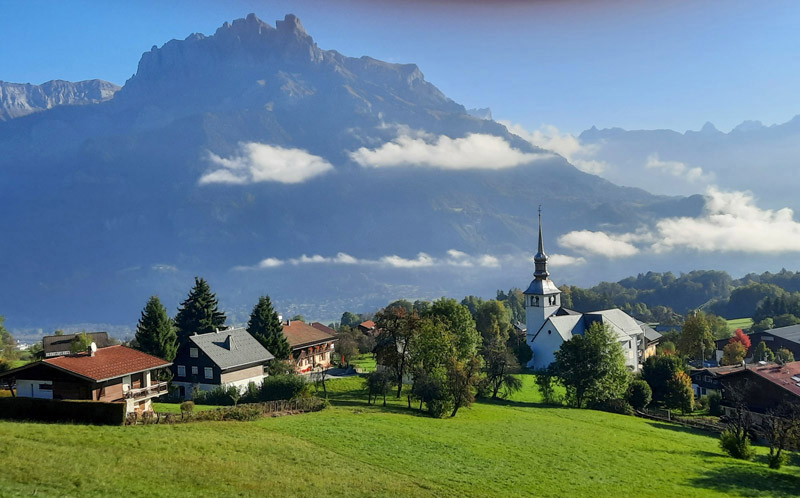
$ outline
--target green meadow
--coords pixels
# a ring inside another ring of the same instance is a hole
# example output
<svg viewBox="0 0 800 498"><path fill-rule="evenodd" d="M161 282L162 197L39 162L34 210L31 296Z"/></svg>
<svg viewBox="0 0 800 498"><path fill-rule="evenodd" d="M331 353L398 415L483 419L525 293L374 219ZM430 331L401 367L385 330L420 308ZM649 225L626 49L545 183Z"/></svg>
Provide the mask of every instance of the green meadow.
<svg viewBox="0 0 800 498"><path fill-rule="evenodd" d="M741 329L746 332L753 324L753 320L750 318L742 318L740 319L727 320L729 330L734 333L736 329Z"/></svg>
<svg viewBox="0 0 800 498"><path fill-rule="evenodd" d="M796 460L778 472L766 468L763 447L754 462L739 462L723 455L714 436L677 426L608 413L541 406L531 376L524 376L525 389L508 401L475 404L471 409L462 409L455 418L432 419L407 409L405 400L390 399L387 407L367 405L359 377L328 381L332 407L316 413L268 418L253 422L207 422L172 425L116 427L0 422L0 496L120 496L196 496L433 496L642 497L787 497L800 495L800 469Z"/></svg>

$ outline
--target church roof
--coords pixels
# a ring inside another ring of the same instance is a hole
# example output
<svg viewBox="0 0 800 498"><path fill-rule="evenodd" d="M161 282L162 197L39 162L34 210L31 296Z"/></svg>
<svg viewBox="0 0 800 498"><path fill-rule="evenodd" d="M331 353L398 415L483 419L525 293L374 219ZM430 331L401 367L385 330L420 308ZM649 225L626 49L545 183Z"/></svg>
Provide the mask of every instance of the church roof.
<svg viewBox="0 0 800 498"><path fill-rule="evenodd" d="M610 309L584 314L587 329L594 321L600 321L609 325L615 332L620 340L624 340L626 336L638 335L644 332L642 328L638 325L635 319L623 311L618 309Z"/></svg>
<svg viewBox="0 0 800 498"><path fill-rule="evenodd" d="M564 309L573 314L555 314L548 318L539 330L534 334L533 341L544 330L552 328L566 341L570 339L575 335L583 335L593 322L599 322L607 324L616 335L619 341L630 340L632 336L643 334L645 331L633 317L618 309L611 309L588 313L580 313Z"/></svg>
<svg viewBox="0 0 800 498"><path fill-rule="evenodd" d="M544 295L548 295L557 294L561 293L557 286L549 279L534 279L531 283L528 288L523 294Z"/></svg>

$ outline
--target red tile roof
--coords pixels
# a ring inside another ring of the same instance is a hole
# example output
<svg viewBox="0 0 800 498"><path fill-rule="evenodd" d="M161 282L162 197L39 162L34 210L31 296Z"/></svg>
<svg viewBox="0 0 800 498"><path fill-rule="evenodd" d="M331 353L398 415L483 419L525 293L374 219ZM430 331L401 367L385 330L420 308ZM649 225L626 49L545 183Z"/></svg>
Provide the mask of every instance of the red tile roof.
<svg viewBox="0 0 800 498"><path fill-rule="evenodd" d="M335 336L311 326L301 321L290 321L288 325L283 323L283 333L292 348L300 347L335 340Z"/></svg>
<svg viewBox="0 0 800 498"><path fill-rule="evenodd" d="M368 329L374 329L376 325L374 321L370 320L369 320L361 323L360 326L365 328Z"/></svg>
<svg viewBox="0 0 800 498"><path fill-rule="evenodd" d="M319 322L312 322L311 326L321 331L325 332L329 334L333 335L337 334L335 330Z"/></svg>
<svg viewBox="0 0 800 498"><path fill-rule="evenodd" d="M49 358L42 361L45 363L72 373L95 381L99 381L116 378L135 373L171 365L171 363L151 355L119 345L98 349L93 357L86 354Z"/></svg>
<svg viewBox="0 0 800 498"><path fill-rule="evenodd" d="M749 370L773 383L786 389L795 395L800 397L800 361L789 363L783 365L779 365L772 363L762 366L756 366L755 368L748 366Z"/></svg>

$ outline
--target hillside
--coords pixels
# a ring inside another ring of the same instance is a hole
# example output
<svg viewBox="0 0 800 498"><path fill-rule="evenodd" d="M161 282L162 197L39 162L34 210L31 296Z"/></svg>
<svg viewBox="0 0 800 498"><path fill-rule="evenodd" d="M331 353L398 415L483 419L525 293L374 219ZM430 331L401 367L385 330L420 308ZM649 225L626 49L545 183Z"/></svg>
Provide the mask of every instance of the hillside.
<svg viewBox="0 0 800 498"><path fill-rule="evenodd" d="M702 198L655 196L639 189L621 187L578 170L562 158L530 144L493 120L476 118L430 83L416 65L388 63L368 57L353 58L319 47L297 17L289 15L272 26L252 15L222 25L212 36L195 33L144 53L134 76L106 103L58 107L0 123L0 229L15 236L0 238L1 303L10 328L54 328L80 323L133 326L146 299L156 293L173 310L197 274L208 279L229 315L241 323L261 293L270 293L283 311L329 320L348 308L376 308L399 296L431 297L483 293L529 278L528 250L535 244L537 206L544 204L552 237L570 230L602 227L629 230L667 216L694 216L702 210Z"/></svg>
<svg viewBox="0 0 800 498"><path fill-rule="evenodd" d="M665 424L600 412L538 406L529 381L525 391L508 402L477 405L452 419L432 419L411 414L398 402L387 408L367 406L357 378L329 382L336 393L333 407L318 413L245 422L200 423L171 426L103 427L30 424L0 422L0 463L4 468L0 481L5 496L56 495L106 496L124 485L129 496L297 496L310 493L316 496L489 496L592 497L678 497L795 496L800 484L794 465L774 472L761 462L738 462L723 455L714 437ZM72 458L79 451L81 459Z"/></svg>

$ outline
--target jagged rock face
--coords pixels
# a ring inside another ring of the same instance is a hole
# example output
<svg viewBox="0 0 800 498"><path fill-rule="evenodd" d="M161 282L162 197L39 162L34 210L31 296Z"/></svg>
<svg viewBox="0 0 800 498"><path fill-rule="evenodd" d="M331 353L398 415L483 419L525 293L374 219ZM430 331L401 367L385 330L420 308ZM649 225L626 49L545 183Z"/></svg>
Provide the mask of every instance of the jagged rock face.
<svg viewBox="0 0 800 498"><path fill-rule="evenodd" d="M11 83L0 81L0 120L6 120L20 117L40 111L63 105L77 105L97 103L111 99L120 87L112 83L96 79L77 82L71 82L60 80L53 80L39 85Z"/></svg>

